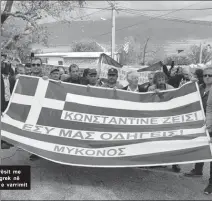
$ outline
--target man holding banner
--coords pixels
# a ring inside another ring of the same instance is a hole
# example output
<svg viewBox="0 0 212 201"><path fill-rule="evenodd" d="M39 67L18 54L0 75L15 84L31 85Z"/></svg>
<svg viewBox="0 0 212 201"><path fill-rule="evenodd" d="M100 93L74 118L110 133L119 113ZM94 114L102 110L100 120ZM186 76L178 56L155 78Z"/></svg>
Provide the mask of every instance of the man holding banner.
<svg viewBox="0 0 212 201"><path fill-rule="evenodd" d="M125 90L135 92L146 92L146 91L142 86L138 85L139 76L138 72L134 71L130 71L127 73L127 77L126 77L129 84L130 85L128 85L122 89Z"/></svg>
<svg viewBox="0 0 212 201"><path fill-rule="evenodd" d="M114 88L121 89L124 87L117 81L118 77L118 70L114 68L110 68L108 71L108 78L107 82L102 85L102 87L109 88Z"/></svg>

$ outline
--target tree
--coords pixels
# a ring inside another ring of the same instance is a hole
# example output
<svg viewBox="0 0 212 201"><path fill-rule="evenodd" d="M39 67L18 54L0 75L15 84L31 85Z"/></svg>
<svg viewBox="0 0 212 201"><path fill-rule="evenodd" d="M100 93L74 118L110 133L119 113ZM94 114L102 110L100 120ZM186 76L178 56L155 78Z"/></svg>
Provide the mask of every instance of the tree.
<svg viewBox="0 0 212 201"><path fill-rule="evenodd" d="M165 56L164 62L163 60L163 63L167 65L171 65L172 61L176 62L175 63L175 65L190 65L192 63L190 58L188 56L184 55L180 56L182 55L179 55L175 54L177 55Z"/></svg>
<svg viewBox="0 0 212 201"><path fill-rule="evenodd" d="M126 38L125 37L125 41L129 41L129 49L128 53L124 56L125 58L125 65L129 65L136 64L145 65L149 60L153 60L154 58L154 57L159 50L159 48L152 48L148 47L148 45L150 38L147 38L143 45L143 41L139 35L135 36L130 36Z"/></svg>
<svg viewBox="0 0 212 201"><path fill-rule="evenodd" d="M71 47L71 48L73 52L103 52L103 50L99 44L98 46L98 43L94 41L86 40L81 40L83 41L78 41L72 42Z"/></svg>
<svg viewBox="0 0 212 201"><path fill-rule="evenodd" d="M190 59L192 63L196 64L200 63L200 46L194 45L190 47L190 50L188 56ZM206 46L205 45L202 49L202 63L205 64L212 59L212 50L210 49Z"/></svg>
<svg viewBox="0 0 212 201"><path fill-rule="evenodd" d="M1 1L1 34L4 39L1 44L3 52L12 51L18 49L20 50L20 45L26 42L30 45L29 41L33 42L33 40L42 41L46 42L46 38L47 34L46 35L42 35L44 27L39 26L40 20L48 17L52 17L56 20L71 20L71 12L75 7L77 5L82 7L86 1L81 0L75 1L33 1L35 0L27 1L17 1L9 0L7 1Z"/></svg>

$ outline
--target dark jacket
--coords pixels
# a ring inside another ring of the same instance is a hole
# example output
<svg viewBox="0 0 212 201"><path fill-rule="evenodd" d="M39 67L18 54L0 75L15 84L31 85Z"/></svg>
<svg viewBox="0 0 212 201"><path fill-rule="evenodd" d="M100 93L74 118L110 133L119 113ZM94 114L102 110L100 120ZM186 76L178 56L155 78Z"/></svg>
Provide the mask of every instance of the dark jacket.
<svg viewBox="0 0 212 201"><path fill-rule="evenodd" d="M202 100L203 108L206 115L206 110L207 102L209 94L209 90L207 93L204 93L205 88L205 84L203 84L199 86L200 93Z"/></svg>
<svg viewBox="0 0 212 201"><path fill-rule="evenodd" d="M139 92L146 92L146 91L142 86L138 85ZM128 84L126 87L122 88L122 90L127 90L128 86Z"/></svg>
<svg viewBox="0 0 212 201"><path fill-rule="evenodd" d="M5 87L3 77L1 73L1 112L5 112L3 111L7 108L5 108L5 102L6 104L5 99ZM10 93L12 94L14 88L15 82L16 80L14 76L9 76L10 88Z"/></svg>
<svg viewBox="0 0 212 201"><path fill-rule="evenodd" d="M72 80L71 76L70 78L69 76L68 78L63 81L65 82L78 84L82 84L82 78L79 77L77 80Z"/></svg>
<svg viewBox="0 0 212 201"><path fill-rule="evenodd" d="M180 84L180 83L184 76L180 74L178 74L174 76L169 78L168 83L170 85L174 87L174 88L178 88Z"/></svg>
<svg viewBox="0 0 212 201"><path fill-rule="evenodd" d="M151 85L148 81L147 83L142 84L141 86L145 91L146 93Z"/></svg>

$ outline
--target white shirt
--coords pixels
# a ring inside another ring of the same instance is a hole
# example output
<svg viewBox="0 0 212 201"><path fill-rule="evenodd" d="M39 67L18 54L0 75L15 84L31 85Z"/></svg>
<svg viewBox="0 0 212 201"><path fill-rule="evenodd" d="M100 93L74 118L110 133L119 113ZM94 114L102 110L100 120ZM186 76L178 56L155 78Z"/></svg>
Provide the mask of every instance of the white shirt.
<svg viewBox="0 0 212 201"><path fill-rule="evenodd" d="M134 90L132 90L128 85L127 90L128 91L139 92L138 85L137 88Z"/></svg>
<svg viewBox="0 0 212 201"><path fill-rule="evenodd" d="M5 101L9 101L11 96L10 89L10 87L9 76L2 75L3 77L5 89Z"/></svg>

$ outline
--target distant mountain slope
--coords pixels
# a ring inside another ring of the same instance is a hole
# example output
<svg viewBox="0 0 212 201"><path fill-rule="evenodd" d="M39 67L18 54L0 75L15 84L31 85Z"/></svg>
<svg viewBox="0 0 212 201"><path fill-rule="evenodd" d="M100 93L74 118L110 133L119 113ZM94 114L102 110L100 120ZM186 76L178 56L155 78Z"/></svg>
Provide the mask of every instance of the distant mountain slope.
<svg viewBox="0 0 212 201"><path fill-rule="evenodd" d="M212 26L208 26L193 24L175 22L159 19L144 21L150 19L147 17L125 17L121 18L116 18L116 30L139 22L144 22L139 25L128 28L121 31L116 31L116 43L119 44L123 43L125 36L140 36L141 41L149 36L151 37L151 42L158 44L163 44L167 41L176 41L190 39L204 39L211 38ZM49 35L49 43L53 45L65 45L70 44L74 40L79 40L83 38L92 38L96 40L100 43L109 43L111 39L110 34L101 36L100 35L111 31L111 23L110 19L105 21L76 21L71 23L70 25L58 22L54 23L47 24L43 24L48 27Z"/></svg>

